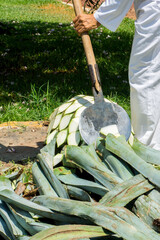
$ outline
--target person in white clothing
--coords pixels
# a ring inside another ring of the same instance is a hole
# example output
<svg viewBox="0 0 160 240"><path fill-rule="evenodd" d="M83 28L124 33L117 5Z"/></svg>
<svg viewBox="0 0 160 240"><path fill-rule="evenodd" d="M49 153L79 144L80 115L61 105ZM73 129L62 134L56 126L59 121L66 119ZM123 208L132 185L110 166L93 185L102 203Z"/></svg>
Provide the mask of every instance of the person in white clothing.
<svg viewBox="0 0 160 240"><path fill-rule="evenodd" d="M135 22L135 33L130 57L129 68L130 97L131 105L131 119L132 125L135 135L142 143L155 149L160 150L160 0L106 0L94 14L83 14L78 16L73 20L75 28L79 35L84 32L99 27L101 24L110 30L115 31L129 10L134 2L134 5L137 18Z"/></svg>

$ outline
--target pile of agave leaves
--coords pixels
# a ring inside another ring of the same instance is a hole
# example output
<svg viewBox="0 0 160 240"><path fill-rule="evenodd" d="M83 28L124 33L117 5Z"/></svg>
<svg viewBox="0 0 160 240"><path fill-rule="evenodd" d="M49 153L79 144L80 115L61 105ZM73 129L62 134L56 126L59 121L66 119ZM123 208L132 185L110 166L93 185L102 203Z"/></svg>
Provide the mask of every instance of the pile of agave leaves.
<svg viewBox="0 0 160 240"><path fill-rule="evenodd" d="M96 145L86 145L79 136L77 121L81 110L93 102L92 97L79 96L70 100L54 111L50 118L50 124L48 130L47 144L41 150L32 166L31 179L30 185L34 186L31 191L33 195L27 198L22 191L18 191L18 185L24 186L22 170L0 177L0 233L1 239L38 240L46 239L51 240L91 239L96 240L104 239L109 240L113 239L118 240L124 239L131 240L160 240L160 174L158 167L160 164L160 152L152 149L141 144L133 135L127 142L123 136L116 136L110 133L105 137L97 139ZM72 133L71 122L75 118L74 130ZM63 118L71 120L61 122ZM65 130L65 137L61 132ZM73 135L68 140L69 134ZM68 119L66 114L70 114ZM63 140L59 138L62 136Z"/></svg>

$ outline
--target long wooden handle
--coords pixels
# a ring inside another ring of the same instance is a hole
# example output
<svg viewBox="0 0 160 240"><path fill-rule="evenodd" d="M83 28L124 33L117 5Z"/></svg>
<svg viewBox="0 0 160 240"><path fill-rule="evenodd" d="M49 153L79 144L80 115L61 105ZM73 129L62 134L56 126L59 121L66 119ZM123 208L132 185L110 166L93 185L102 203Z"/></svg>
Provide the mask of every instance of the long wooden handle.
<svg viewBox="0 0 160 240"><path fill-rule="evenodd" d="M88 32L85 32L84 34L83 32L81 36L84 48L90 73L92 82L94 86L98 92L101 90L100 81L99 73L97 64L96 63L95 56L93 50L91 41ZM82 5L81 0L72 0L74 8L74 9L76 16L78 15L83 14Z"/></svg>

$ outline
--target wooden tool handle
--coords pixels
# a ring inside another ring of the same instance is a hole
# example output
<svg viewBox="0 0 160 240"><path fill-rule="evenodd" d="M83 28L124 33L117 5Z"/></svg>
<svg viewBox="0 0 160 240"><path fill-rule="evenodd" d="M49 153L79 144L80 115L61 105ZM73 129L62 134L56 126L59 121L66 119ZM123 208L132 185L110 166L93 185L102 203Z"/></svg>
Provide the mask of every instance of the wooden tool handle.
<svg viewBox="0 0 160 240"><path fill-rule="evenodd" d="M92 83L97 91L98 93L101 90L100 81L99 73L97 64L96 63L95 56L93 50L92 45L88 32L85 32L81 34L81 36L85 52L87 60L88 66L89 66L89 70L92 82ZM83 14L82 5L81 0L72 0L74 8L74 9L76 16L82 14Z"/></svg>

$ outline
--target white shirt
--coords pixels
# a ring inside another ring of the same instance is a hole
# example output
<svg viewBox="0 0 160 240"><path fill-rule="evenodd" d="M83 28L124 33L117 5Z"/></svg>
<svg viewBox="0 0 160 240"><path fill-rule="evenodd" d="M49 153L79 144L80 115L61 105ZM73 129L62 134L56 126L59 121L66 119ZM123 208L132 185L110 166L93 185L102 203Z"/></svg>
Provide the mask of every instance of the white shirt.
<svg viewBox="0 0 160 240"><path fill-rule="evenodd" d="M125 16L129 10L132 5L133 1L134 0L105 0L105 1L94 14L95 19L104 26L108 29L112 31L115 31L118 27Z"/></svg>

